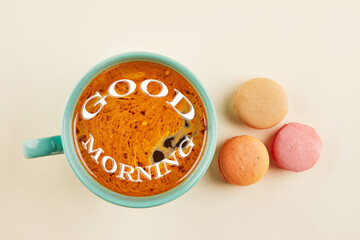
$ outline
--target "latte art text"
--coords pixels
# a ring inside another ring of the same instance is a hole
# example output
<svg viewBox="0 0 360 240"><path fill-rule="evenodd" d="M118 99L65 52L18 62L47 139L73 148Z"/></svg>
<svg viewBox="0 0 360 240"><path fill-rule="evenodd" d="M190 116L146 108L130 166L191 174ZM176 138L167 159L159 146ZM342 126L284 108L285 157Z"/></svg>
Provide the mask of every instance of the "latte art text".
<svg viewBox="0 0 360 240"><path fill-rule="evenodd" d="M145 168L139 166L135 167L121 163L119 163L119 169L116 161L112 157L108 156L103 156L100 161L101 166L105 172L111 174L115 174L118 170L117 178L130 181L131 182L141 182L145 179L152 181L152 172L156 173L155 174L155 179L162 177L170 173L172 171L167 169L167 164L178 167L179 163L176 157L176 151L174 151L169 158L166 158L159 162L145 167ZM104 152L102 148L94 149L94 137L90 134L88 139L86 142L82 141L82 146L86 149L88 154L94 154L90 156L98 165L100 157ZM193 140L186 136L184 140L180 144L178 150L178 154L182 159L188 156L194 146ZM164 165L165 172L161 172L160 168L160 164ZM109 161L112 167L108 168L106 166Z"/></svg>
<svg viewBox="0 0 360 240"><path fill-rule="evenodd" d="M84 168L93 179L101 185L113 192L127 196L140 197L152 196L166 192L181 184L192 176L203 156L207 142L208 130L208 124L205 106L200 93L190 80L173 68L151 61L129 61L116 64L99 71L87 84L78 98L73 114L73 139L79 159Z"/></svg>
<svg viewBox="0 0 360 240"><path fill-rule="evenodd" d="M93 96L89 97L82 107L81 112L82 119L89 120L96 116L107 103L105 99L109 96L107 95L103 96L97 91ZM174 89L176 94L171 102L165 102L169 105L181 116L186 120L191 120L194 118L195 114L194 108L190 101L180 92L176 89ZM153 79L148 79L141 82L140 87L141 91L145 94L151 97L158 98L165 97L168 93L168 89L165 84L160 81ZM118 98L122 98L127 96L134 92L136 88L136 85L134 81L127 79L123 79L113 82L109 87L108 92L111 97ZM150 94L147 88L148 84L152 82L161 85L161 92L155 95ZM100 107L95 113L91 113L86 110L86 106L90 100L94 99L99 97L99 100L93 105L95 106L100 105ZM182 99L186 100L190 108L190 109L187 113L183 113L178 110L176 106ZM123 82L128 85L128 89L127 93L123 94L118 94L115 89L116 84L120 83Z"/></svg>
<svg viewBox="0 0 360 240"><path fill-rule="evenodd" d="M100 164L103 170L111 175L116 173L118 171L116 177L123 180L127 180L131 182L141 182L146 179L151 181L153 175L155 180L162 177L172 172L167 167L167 163L171 166L180 166L176 155L180 156L180 158L184 158L188 156L194 146L193 140L186 136L180 143L177 149L171 153L169 157L165 158L159 162L143 167L139 166L135 167L121 163L118 165L116 160L109 156L101 156L105 151L101 148L94 149L94 138L90 133L87 141L81 141L82 145L88 154L92 154L91 157L95 162L96 164ZM81 109L81 115L84 120L89 120L95 117L107 103L105 99L109 96L116 98L124 98L133 93L136 89L136 85L134 81L127 79L120 79L111 84L108 89L108 95L103 96L98 92L97 92L86 100ZM189 100L180 92L174 88L175 94L174 98L170 102L166 101L166 103L172 107L184 120L192 120L196 114L193 106ZM159 98L165 97L168 93L168 89L166 85L160 81L153 79L148 79L141 82L140 87L141 91L146 95L150 97ZM101 105L97 111L92 113L87 110L86 107L89 101L98 98L97 102L93 106ZM175 106L183 99L188 103L189 107L188 112L184 113L178 110ZM148 92L148 85L151 83L156 83L161 87L161 91L155 95ZM120 94L116 91L115 86L120 83L126 83L128 86L128 91L124 94ZM162 163L165 171L161 172L160 165Z"/></svg>

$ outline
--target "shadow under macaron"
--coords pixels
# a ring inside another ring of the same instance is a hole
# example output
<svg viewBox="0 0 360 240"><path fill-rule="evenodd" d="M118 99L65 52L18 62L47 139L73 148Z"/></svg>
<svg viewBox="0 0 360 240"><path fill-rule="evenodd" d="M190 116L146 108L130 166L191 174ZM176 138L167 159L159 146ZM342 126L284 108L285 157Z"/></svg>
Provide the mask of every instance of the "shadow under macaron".
<svg viewBox="0 0 360 240"><path fill-rule="evenodd" d="M230 119L232 123L239 125L243 127L248 127L236 114L235 108L234 105L234 99L236 94L238 90L241 85L239 87L234 90L235 89L231 89L225 96L227 97L224 100L223 105L224 107L222 108L224 112L225 116L227 116L229 120ZM222 114L222 112L219 113Z"/></svg>
<svg viewBox="0 0 360 240"><path fill-rule="evenodd" d="M229 184L222 176L222 175L219 168L218 161L218 157L221 149L224 143L219 144L218 142L218 144L215 151L214 156L208 170L209 175L211 175L211 178L214 182L222 184Z"/></svg>
<svg viewBox="0 0 360 240"><path fill-rule="evenodd" d="M274 139L278 132L283 126L285 124L280 123L272 128L271 127L272 132L273 133L269 134L263 142L268 151L269 157L269 169L278 171L282 171L283 169L280 168L277 164L274 158L272 151L272 147Z"/></svg>

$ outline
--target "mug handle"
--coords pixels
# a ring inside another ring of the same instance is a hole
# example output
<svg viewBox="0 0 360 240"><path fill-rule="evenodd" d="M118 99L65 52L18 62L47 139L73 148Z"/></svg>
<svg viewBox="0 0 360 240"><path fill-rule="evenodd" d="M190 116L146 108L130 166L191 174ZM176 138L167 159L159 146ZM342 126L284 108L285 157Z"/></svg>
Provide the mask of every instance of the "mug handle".
<svg viewBox="0 0 360 240"><path fill-rule="evenodd" d="M44 138L30 140L23 142L22 146L23 152L25 158L33 158L45 156L50 155L60 154L64 153L63 148L61 137L62 136L59 135L55 136Z"/></svg>

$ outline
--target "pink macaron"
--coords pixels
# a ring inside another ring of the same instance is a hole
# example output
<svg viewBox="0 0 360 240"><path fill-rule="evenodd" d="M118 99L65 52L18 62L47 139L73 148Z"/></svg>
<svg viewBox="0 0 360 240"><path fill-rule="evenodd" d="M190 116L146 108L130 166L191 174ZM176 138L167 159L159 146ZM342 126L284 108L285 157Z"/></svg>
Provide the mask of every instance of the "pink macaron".
<svg viewBox="0 0 360 240"><path fill-rule="evenodd" d="M298 172L304 171L309 169L313 167L319 158L321 153L322 143L320 137L312 127L298 123L290 123L283 126L278 132L275 136L272 146L272 153L275 161L280 167L291 171Z"/></svg>

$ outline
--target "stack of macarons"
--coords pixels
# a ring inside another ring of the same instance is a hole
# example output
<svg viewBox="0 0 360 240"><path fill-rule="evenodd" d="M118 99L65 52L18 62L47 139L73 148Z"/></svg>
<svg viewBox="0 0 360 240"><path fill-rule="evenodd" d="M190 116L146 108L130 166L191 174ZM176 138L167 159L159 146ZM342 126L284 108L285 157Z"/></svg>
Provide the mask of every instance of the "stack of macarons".
<svg viewBox="0 0 360 240"><path fill-rule="evenodd" d="M234 99L234 105L235 111L239 119L249 126L258 129L265 129L273 127L282 121L288 111L288 102L286 92L279 84L272 80L265 78L256 78L248 81L239 88ZM225 142L218 156L218 162L220 171L225 180L233 184L244 186L258 182L267 172L269 165L269 154L267 149L261 141L252 136L242 135L230 139ZM319 158L322 145L320 137L312 127L298 123L287 123L275 135L271 149L272 155L278 166L284 169L296 172L307 170L313 167Z"/></svg>

